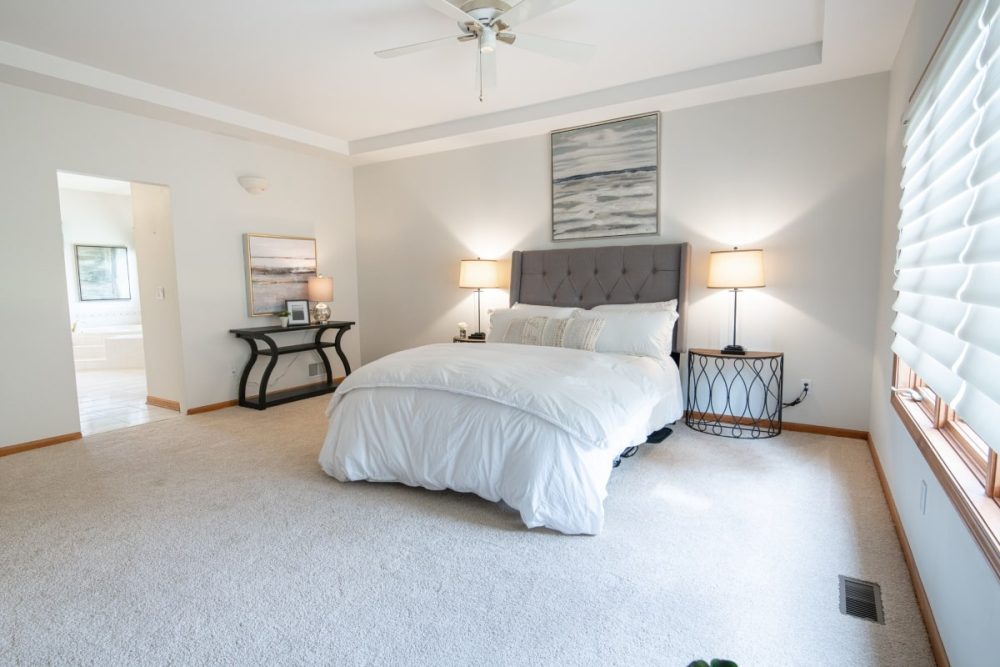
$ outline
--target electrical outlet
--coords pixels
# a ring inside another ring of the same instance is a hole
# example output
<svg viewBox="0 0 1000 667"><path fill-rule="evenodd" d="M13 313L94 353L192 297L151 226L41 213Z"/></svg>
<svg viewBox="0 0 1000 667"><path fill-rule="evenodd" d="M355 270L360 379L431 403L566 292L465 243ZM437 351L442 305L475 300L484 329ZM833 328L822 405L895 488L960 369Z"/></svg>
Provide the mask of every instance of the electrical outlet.
<svg viewBox="0 0 1000 667"><path fill-rule="evenodd" d="M804 377L801 381L803 388L807 389L811 388L812 383L810 379Z"/></svg>

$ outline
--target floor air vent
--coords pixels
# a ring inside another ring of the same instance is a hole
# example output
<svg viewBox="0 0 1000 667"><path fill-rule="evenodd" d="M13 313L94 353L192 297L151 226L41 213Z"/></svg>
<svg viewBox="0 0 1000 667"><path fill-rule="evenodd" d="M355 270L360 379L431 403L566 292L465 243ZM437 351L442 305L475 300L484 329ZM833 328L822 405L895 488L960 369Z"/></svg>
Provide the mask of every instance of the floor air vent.
<svg viewBox="0 0 1000 667"><path fill-rule="evenodd" d="M874 583L839 575L840 587L840 609L841 613L879 623L884 624L884 616L879 585Z"/></svg>

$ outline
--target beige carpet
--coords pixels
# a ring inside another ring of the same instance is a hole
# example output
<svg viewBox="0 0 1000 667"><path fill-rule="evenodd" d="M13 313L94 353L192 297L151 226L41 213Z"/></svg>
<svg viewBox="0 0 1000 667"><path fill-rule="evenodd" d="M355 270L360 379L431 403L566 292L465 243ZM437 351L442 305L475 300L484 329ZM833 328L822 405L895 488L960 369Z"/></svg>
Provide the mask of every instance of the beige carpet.
<svg viewBox="0 0 1000 667"><path fill-rule="evenodd" d="M605 532L597 537L568 537L543 530L526 531L515 513L475 497L368 483L342 484L322 474L316 462L324 431L323 397L258 412L240 408L149 424L0 459L0 664L430 664L441 665L656 664L682 667L695 658L727 657L746 667L762 665L932 665L932 659L903 560L866 446L858 441L790 433L772 441L744 442L701 436L679 425L674 436L627 461L612 477ZM877 581L883 586L886 626L844 616L838 610L838 573Z"/></svg>

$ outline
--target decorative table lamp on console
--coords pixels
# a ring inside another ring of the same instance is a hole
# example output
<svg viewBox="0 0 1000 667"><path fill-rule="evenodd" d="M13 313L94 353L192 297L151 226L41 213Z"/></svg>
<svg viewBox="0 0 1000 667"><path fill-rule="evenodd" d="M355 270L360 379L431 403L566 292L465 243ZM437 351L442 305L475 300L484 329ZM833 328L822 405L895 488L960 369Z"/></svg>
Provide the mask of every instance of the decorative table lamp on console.
<svg viewBox="0 0 1000 667"><path fill-rule="evenodd" d="M736 343L737 313L737 296L740 289L765 287L764 276L763 249L740 250L734 246L733 250L711 252L709 260L709 273L707 287L732 290L734 295L733 300L733 342L720 351L724 354L745 355L745 349Z"/></svg>
<svg viewBox="0 0 1000 667"><path fill-rule="evenodd" d="M318 323L324 323L330 320L330 309L326 302L333 301L333 279L329 277L325 277L321 275L314 276L308 279L308 299L316 303L313 310L313 320Z"/></svg>
<svg viewBox="0 0 1000 667"><path fill-rule="evenodd" d="M477 331L467 337L475 340L484 339L486 335L481 329L481 290L487 288L495 288L499 286L497 271L497 262L493 260L483 260L478 258L473 260L460 260L460 269L459 288L476 289L477 301Z"/></svg>

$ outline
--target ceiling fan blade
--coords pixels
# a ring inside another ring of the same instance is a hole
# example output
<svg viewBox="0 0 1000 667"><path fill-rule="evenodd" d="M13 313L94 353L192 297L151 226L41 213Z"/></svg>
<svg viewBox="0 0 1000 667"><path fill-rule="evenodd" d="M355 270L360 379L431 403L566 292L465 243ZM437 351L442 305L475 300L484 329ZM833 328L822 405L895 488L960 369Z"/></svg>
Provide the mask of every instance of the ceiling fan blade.
<svg viewBox="0 0 1000 667"><path fill-rule="evenodd" d="M400 56L445 45L446 43L459 41L457 37L452 36L447 37L384 50L376 51L375 55L381 58L391 58Z"/></svg>
<svg viewBox="0 0 1000 667"><path fill-rule="evenodd" d="M495 51L479 51L477 62L477 85L479 96L481 102L485 100L486 92L495 88L497 81L497 72Z"/></svg>
<svg viewBox="0 0 1000 667"><path fill-rule="evenodd" d="M506 12L497 17L496 21L501 21L508 26L518 25L538 16L570 3L575 0L523 0Z"/></svg>
<svg viewBox="0 0 1000 667"><path fill-rule="evenodd" d="M446 0L424 0L424 4L437 11L461 23L478 23L474 17L468 14Z"/></svg>
<svg viewBox="0 0 1000 667"><path fill-rule="evenodd" d="M513 36L513 40L509 39L510 33L502 33L498 36L498 40L526 50L548 56L580 63L586 62L592 57L596 50L596 46L587 44L527 34L520 32Z"/></svg>

